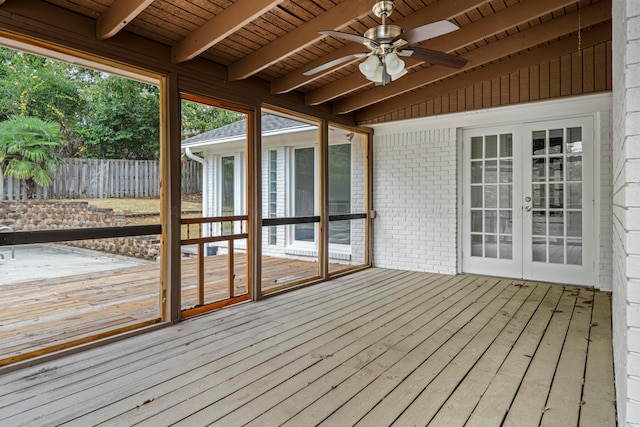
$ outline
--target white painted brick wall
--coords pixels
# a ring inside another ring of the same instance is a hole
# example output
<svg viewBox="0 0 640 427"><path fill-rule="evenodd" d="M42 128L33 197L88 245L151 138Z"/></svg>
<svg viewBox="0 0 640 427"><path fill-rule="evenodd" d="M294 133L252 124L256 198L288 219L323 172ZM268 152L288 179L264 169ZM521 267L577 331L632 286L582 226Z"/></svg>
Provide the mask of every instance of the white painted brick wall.
<svg viewBox="0 0 640 427"><path fill-rule="evenodd" d="M613 85L614 89L613 104L613 216L613 334L619 425L640 425L640 245L638 241L640 229L640 115L640 4L637 0L613 1Z"/></svg>
<svg viewBox="0 0 640 427"><path fill-rule="evenodd" d="M365 145L363 138L359 137L351 143L351 213L357 213L366 212L366 193L365 170L366 166ZM359 220L355 221L351 221L351 265L362 265L365 261L365 220Z"/></svg>
<svg viewBox="0 0 640 427"><path fill-rule="evenodd" d="M457 204L456 181L456 132L454 128L426 130L415 129L402 132L374 137L374 208L377 212L375 227L374 264L379 267L452 274L456 274L457 236L456 214Z"/></svg>
<svg viewBox="0 0 640 427"><path fill-rule="evenodd" d="M612 221L613 217L612 200L612 137L612 116L611 111L602 111L600 114L600 148L599 152L600 158L599 170L600 198L600 232L599 230L600 244L597 257L599 276L598 281L600 289L611 291L613 271L612 238L613 226Z"/></svg>
<svg viewBox="0 0 640 427"><path fill-rule="evenodd" d="M375 221L374 264L383 267L435 272L456 273L458 264L456 211L457 189L457 172L455 130L459 128L496 125L521 122L522 117L544 121L565 115L591 115L597 120L595 129L599 132L595 154L599 161L597 168L599 183L596 193L599 197L597 216L599 223L598 239L600 244L595 252L597 264L597 286L604 290L611 290L613 270L612 241L612 193L612 121L611 98L588 97L591 99L566 101L562 104L553 101L464 114L441 115L435 120L427 118L384 124L375 127L374 142L374 208L380 215Z"/></svg>

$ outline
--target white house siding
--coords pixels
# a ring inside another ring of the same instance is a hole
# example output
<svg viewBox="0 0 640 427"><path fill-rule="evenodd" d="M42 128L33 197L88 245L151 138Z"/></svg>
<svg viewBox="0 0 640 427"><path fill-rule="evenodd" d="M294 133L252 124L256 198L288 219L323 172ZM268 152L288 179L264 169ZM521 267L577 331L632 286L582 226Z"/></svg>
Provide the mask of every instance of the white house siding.
<svg viewBox="0 0 640 427"><path fill-rule="evenodd" d="M276 208L276 217L280 218L290 216L289 207L287 204L287 195L289 190L287 186L287 179L289 160L289 151L287 147L279 146L262 151L262 210L264 219L269 217L269 173L270 169L269 152L275 150L277 154L277 185ZM263 254L271 256L285 256L285 250L287 238L287 226L278 226L276 234L276 245L269 245L269 227L263 227L262 234L262 238Z"/></svg>
<svg viewBox="0 0 640 427"><path fill-rule="evenodd" d="M595 274L598 288L611 291L612 275L612 208L611 142L612 134L611 95L601 94L570 99L536 103L374 125L374 207L378 215L374 222L374 264L380 267L453 274L459 271L458 229L457 217L459 172L457 130L464 128L511 125L516 126L526 118L526 122L551 120L562 117L590 116L594 118L596 141L599 145L594 154L597 160L596 171L600 175L596 182L596 217L599 228L595 236L598 243Z"/></svg>
<svg viewBox="0 0 640 427"><path fill-rule="evenodd" d="M619 425L640 426L640 3L636 0L613 1L613 85L614 89L613 104L614 117L613 136L613 216L613 333Z"/></svg>

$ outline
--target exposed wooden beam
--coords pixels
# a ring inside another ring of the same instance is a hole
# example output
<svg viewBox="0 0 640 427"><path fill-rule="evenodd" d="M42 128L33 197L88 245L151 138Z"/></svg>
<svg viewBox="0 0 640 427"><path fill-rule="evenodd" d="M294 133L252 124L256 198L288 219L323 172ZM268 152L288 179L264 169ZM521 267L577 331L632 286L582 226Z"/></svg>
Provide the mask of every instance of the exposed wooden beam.
<svg viewBox="0 0 640 427"><path fill-rule="evenodd" d="M101 15L97 18L96 25L96 36L98 40L105 40L115 35L151 4L155 0L117 0ZM3 2L0 0L0 4Z"/></svg>
<svg viewBox="0 0 640 427"><path fill-rule="evenodd" d="M367 51L365 47L356 43L350 43L286 75L271 82L271 93L276 94L288 92L315 80L338 69L347 66L356 60L346 62L337 67L307 77L303 73L334 59L360 52ZM412 28L440 20L447 20L480 6L491 0L463 0L453 3L448 0L441 0L394 22L394 24L406 29Z"/></svg>
<svg viewBox="0 0 640 427"><path fill-rule="evenodd" d="M465 67L459 70L436 66L432 66L385 86L381 86L363 93L342 100L334 104L334 113L341 114L359 109L420 87L433 82L499 59L574 32L578 30L580 21L584 28L604 22L611 19L611 4L605 0L588 7L535 26L529 29L481 47L470 52L463 57L470 61Z"/></svg>
<svg viewBox="0 0 640 427"><path fill-rule="evenodd" d="M202 26L190 34L178 43L172 48L172 59L173 63L179 63L187 61L193 58L263 14L272 9L285 0L238 0L232 5L227 7L217 15Z"/></svg>
<svg viewBox="0 0 640 427"><path fill-rule="evenodd" d="M423 87L408 94L375 104L358 111L357 116L358 121L368 120L417 104L426 100L440 97L461 88L468 87L487 80L538 64L551 58L556 58L576 52L578 47L574 38L565 38L505 60ZM582 49L597 45L611 40L611 22L591 30L582 33L581 45Z"/></svg>
<svg viewBox="0 0 640 427"><path fill-rule="evenodd" d="M356 20L371 13L372 0L349 0L332 7L325 12L312 19L303 25L289 32L238 61L228 67L228 78L232 81L243 79L257 73L277 61L294 53L319 40L323 37L318 31L330 29L338 30L347 26Z"/></svg>
<svg viewBox="0 0 640 427"><path fill-rule="evenodd" d="M422 45L431 49L447 52L451 52L507 30L537 17L542 16L574 2L570 0L526 0L465 26L459 30L434 39ZM305 94L307 105L316 105L330 100L371 84L371 82L357 72L349 76ZM407 64L407 68L416 67L419 63Z"/></svg>

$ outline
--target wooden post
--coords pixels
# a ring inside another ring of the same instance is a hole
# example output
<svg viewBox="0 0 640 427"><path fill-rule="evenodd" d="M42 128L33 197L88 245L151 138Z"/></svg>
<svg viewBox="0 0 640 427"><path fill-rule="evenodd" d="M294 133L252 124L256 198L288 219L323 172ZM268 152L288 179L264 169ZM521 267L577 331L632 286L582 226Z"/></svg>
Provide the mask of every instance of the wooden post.
<svg viewBox="0 0 640 427"><path fill-rule="evenodd" d="M197 265L198 269L197 276L198 301L198 306L202 306L205 302L204 297L204 269L205 265L204 258L204 243L200 242L198 244L198 250L197 257L198 261Z"/></svg>
<svg viewBox="0 0 640 427"><path fill-rule="evenodd" d="M234 289L234 281L235 277L234 268L234 240L230 239L228 242L228 292L229 298L235 298Z"/></svg>
<svg viewBox="0 0 640 427"><path fill-rule="evenodd" d="M180 144L181 138L180 97L177 78L177 74L171 74L161 79L161 157L161 191L160 195L162 232L161 247L161 304L163 320L178 322L181 317L181 270L180 177Z"/></svg>
<svg viewBox="0 0 640 427"><path fill-rule="evenodd" d="M262 296L262 220L263 216L262 207L262 141L261 137L262 129L262 122L261 107L257 106L256 111L247 115L247 135L250 141L247 145L248 154L247 159L247 169L249 173L247 178L248 204L248 211L249 219L247 223L249 237L248 241L247 268L248 273L247 278L252 301L259 300Z"/></svg>
<svg viewBox="0 0 640 427"><path fill-rule="evenodd" d="M318 199L320 220L319 229L318 254L318 262L320 267L319 274L324 281L329 278L329 196L329 168L328 155L329 143L328 138L329 132L328 127L329 125L327 120L321 120L319 128L319 135L318 148L319 157L318 161L319 197Z"/></svg>

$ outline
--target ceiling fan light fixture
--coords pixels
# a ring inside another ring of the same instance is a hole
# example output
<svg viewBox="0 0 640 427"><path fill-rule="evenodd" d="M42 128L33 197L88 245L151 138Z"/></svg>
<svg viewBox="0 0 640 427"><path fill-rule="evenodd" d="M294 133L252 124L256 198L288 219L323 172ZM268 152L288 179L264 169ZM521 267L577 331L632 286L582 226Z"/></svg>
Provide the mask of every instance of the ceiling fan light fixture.
<svg viewBox="0 0 640 427"><path fill-rule="evenodd" d="M384 78L384 66L381 64L376 67L376 69L374 73L371 77L366 77L371 81L377 83L382 83Z"/></svg>
<svg viewBox="0 0 640 427"><path fill-rule="evenodd" d="M403 76L407 74L408 74L408 72L407 70L403 68L399 73L393 74L389 73L391 77L391 80L394 81Z"/></svg>
<svg viewBox="0 0 640 427"><path fill-rule="evenodd" d="M375 55L371 55L365 60L359 64L359 68L362 74L366 77L371 80L372 77L377 74L379 67L381 70L382 66L380 59Z"/></svg>
<svg viewBox="0 0 640 427"><path fill-rule="evenodd" d="M405 66L405 62L399 58L395 52L390 52L392 53L387 54L384 58L385 65L388 73L392 76L402 73L404 70L406 73Z"/></svg>

